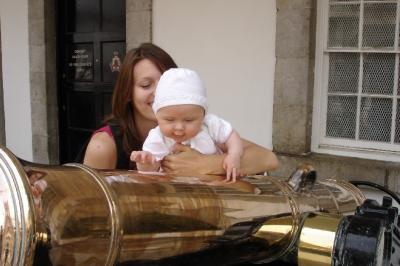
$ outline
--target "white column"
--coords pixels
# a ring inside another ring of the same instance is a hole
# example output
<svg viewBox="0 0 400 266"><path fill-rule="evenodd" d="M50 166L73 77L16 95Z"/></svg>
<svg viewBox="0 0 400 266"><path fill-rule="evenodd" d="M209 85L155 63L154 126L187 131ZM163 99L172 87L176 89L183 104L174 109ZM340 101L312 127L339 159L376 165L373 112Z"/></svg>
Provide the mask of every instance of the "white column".
<svg viewBox="0 0 400 266"><path fill-rule="evenodd" d="M6 142L6 146L17 156L26 160L32 161L33 157L32 142L32 128L31 115L30 92L29 57L28 20L28 0L0 0L1 37L2 57L3 83L5 120Z"/></svg>

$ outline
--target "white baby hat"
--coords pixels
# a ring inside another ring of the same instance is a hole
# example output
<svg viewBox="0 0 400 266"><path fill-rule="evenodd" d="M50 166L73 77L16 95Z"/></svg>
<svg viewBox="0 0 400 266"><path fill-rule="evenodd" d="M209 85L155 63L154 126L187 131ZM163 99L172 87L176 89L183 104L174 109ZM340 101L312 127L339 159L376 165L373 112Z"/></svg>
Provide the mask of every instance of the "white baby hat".
<svg viewBox="0 0 400 266"><path fill-rule="evenodd" d="M198 74L194 71L183 68L172 68L163 73L159 81L156 89L154 102L152 107L155 114L160 109L167 106L186 104L192 104L201 106L207 111L207 99L206 90Z"/></svg>

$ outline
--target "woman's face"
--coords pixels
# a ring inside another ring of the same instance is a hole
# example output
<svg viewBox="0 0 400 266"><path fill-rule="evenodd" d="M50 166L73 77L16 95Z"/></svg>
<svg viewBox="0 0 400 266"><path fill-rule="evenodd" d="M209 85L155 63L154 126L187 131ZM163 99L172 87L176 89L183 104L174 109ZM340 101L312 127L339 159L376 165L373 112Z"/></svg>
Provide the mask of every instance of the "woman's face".
<svg viewBox="0 0 400 266"><path fill-rule="evenodd" d="M138 115L147 120L156 121L156 119L152 109L152 105L154 100L154 93L159 80L161 76L161 73L155 65L148 59L144 59L139 61L134 68L134 75L133 98L132 100L134 104L135 114Z"/></svg>

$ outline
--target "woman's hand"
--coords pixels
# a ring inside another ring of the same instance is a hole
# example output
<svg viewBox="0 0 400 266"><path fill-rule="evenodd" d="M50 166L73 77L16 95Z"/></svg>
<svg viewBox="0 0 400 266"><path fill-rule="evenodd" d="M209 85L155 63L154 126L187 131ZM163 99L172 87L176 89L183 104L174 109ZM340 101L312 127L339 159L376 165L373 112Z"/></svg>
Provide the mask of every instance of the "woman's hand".
<svg viewBox="0 0 400 266"><path fill-rule="evenodd" d="M226 154L204 155L189 147L181 144L176 144L174 147L175 154L169 155L165 157L161 164L165 172L177 174L199 174L222 175L226 174L223 164ZM241 161L241 175L243 176L260 173L265 171L277 169L279 163L274 153L267 149L244 139L242 139L244 152Z"/></svg>
<svg viewBox="0 0 400 266"><path fill-rule="evenodd" d="M226 172L223 168L223 160L226 155L204 155L193 149L187 146L180 144L176 144L173 148L173 154L166 156L161 163L162 169L166 172L178 174L223 174Z"/></svg>

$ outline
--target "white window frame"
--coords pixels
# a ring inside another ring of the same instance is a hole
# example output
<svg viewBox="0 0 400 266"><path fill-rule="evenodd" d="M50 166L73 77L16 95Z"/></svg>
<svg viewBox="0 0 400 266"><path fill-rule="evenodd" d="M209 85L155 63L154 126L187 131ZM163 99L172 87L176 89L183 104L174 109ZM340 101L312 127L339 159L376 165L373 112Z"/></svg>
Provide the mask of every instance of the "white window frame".
<svg viewBox="0 0 400 266"><path fill-rule="evenodd" d="M329 0L317 0L317 7L316 44L315 51L314 88L313 111L311 150L314 152L335 155L396 162L400 162L400 144L391 144L380 142L370 142L358 140L353 140L338 138L329 138L325 136L326 128L326 123L328 91L329 59L327 48L329 13ZM398 46L398 37L395 40L396 53L395 70L394 74L397 78L399 69L399 54L400 50ZM399 36L399 7L397 10L395 36ZM395 126L393 118L392 125L392 135L394 134ZM392 112L395 112L395 101L393 101L393 108ZM397 79L396 77L394 87L397 88ZM356 131L358 131L358 114L357 121ZM361 25L363 18L360 16ZM396 94L393 98L399 98ZM359 107L357 112L360 112Z"/></svg>

